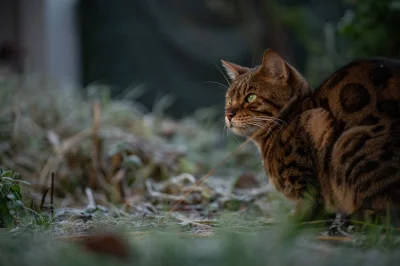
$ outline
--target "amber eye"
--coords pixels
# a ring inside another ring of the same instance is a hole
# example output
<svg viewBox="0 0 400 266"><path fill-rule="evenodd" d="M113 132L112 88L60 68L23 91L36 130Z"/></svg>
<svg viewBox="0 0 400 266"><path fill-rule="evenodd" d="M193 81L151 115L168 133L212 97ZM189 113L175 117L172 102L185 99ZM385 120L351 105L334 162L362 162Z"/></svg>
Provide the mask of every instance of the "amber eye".
<svg viewBox="0 0 400 266"><path fill-rule="evenodd" d="M246 97L246 101L250 103L254 101L257 97L257 95L255 94L250 94Z"/></svg>

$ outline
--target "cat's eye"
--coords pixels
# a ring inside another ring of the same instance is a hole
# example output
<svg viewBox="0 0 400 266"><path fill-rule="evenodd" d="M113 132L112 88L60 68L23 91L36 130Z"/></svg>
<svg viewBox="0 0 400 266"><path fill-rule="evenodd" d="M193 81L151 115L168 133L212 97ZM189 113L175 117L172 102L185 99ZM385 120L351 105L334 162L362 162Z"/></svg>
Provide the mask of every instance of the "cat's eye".
<svg viewBox="0 0 400 266"><path fill-rule="evenodd" d="M246 97L246 101L250 103L254 101L257 97L257 95L255 94L250 94Z"/></svg>

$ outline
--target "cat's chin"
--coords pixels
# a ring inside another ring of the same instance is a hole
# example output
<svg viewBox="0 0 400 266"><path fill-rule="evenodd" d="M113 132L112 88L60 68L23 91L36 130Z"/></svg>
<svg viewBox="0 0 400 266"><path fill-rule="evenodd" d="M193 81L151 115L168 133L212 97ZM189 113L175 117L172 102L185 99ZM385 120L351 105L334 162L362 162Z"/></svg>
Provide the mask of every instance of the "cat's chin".
<svg viewBox="0 0 400 266"><path fill-rule="evenodd" d="M230 129L234 134L245 137L249 137L253 135L257 130L257 128L247 127L231 127Z"/></svg>

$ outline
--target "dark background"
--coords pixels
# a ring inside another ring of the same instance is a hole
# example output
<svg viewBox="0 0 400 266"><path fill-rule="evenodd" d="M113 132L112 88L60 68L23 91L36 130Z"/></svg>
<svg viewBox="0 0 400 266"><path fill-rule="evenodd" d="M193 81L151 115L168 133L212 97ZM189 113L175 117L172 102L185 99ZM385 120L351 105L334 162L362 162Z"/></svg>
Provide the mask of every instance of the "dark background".
<svg viewBox="0 0 400 266"><path fill-rule="evenodd" d="M208 81L227 83L220 72L222 59L249 66L259 64L265 49L272 48L282 54L286 60L306 74L308 70L307 62L312 48L316 54L324 52L323 30L327 22L334 23L344 14L345 8L342 2L333 0L319 1L274 1L238 0L234 1L220 0L193 0L189 1L169 0L120 0L116 1L86 0L80 2L79 9L82 38L85 85L95 82L100 82L115 86L111 94L116 96L129 85L145 84L146 91L139 99L150 111L153 104L163 96L172 95L173 101L167 112L176 116L184 116L200 107L223 105L224 90ZM316 39L315 46L322 46L315 48L311 47L303 38ZM300 36L305 29L307 36Z"/></svg>
<svg viewBox="0 0 400 266"><path fill-rule="evenodd" d="M265 49L272 48L278 52L307 78L312 86L316 87L338 68L355 58L377 56L398 58L400 51L400 36L397 29L400 24L400 0L189 0L85 0L57 1L0 0L0 76L13 71L24 72L24 66L44 74L45 78L62 78L64 82L71 82L87 89L91 84L103 84L110 87L112 97L124 97L123 92L133 88L140 97L135 99L150 112L161 108L163 113L177 117L190 116L196 109L212 106L222 109L224 100L224 90L214 82L227 84L221 70L221 59L248 66L259 65Z"/></svg>

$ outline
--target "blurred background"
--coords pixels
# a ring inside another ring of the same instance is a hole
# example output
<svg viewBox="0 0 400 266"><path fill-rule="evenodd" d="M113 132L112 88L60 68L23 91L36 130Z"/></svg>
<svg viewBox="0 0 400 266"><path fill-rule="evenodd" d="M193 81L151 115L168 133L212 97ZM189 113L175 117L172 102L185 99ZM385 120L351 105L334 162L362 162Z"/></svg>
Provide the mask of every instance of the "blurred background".
<svg viewBox="0 0 400 266"><path fill-rule="evenodd" d="M334 71L354 58L376 56L397 58L400 54L400 36L397 29L400 24L400 0L390 0L182 0L0 0L0 168L16 172L32 185L29 196L38 205L49 186L51 173L55 173L54 195L57 206L86 205L88 200L87 189L92 189L96 204L129 203L142 215L140 204L150 199L161 204L181 196L185 185L178 186L173 182L192 182L204 175L235 150L244 141L224 128L224 95L227 82L222 71L221 59L248 66L259 65L264 50L271 48L277 51L316 87ZM251 144L241 150L213 175L238 181L239 187L259 187L267 181L258 155ZM219 197L219 208L225 208L227 199L233 201L229 185L212 195L208 188L193 198L192 202L209 202L211 207ZM160 191L169 195L166 199L158 197ZM0 208L0 216L6 217L8 212ZM6 198L2 202L14 201L15 197ZM12 173L4 172L0 176L9 177ZM165 182L152 187L153 182ZM180 181L173 178L182 175Z"/></svg>
<svg viewBox="0 0 400 266"><path fill-rule="evenodd" d="M393 0L226 0L118 0L114 1L100 0L0 0L0 64L3 75L8 71L33 73L86 89L89 84L105 84L111 87L111 96L116 97L129 87L138 87L138 101L148 110L152 110L156 102L162 99L166 113L176 117L183 117L202 107L215 106L222 109L224 98L224 91L212 82L225 83L220 64L221 59L249 66L259 65L264 49L273 48L308 78L312 85L316 86L337 68L353 58L363 56L399 56L399 36L396 28L399 22L399 1Z"/></svg>

